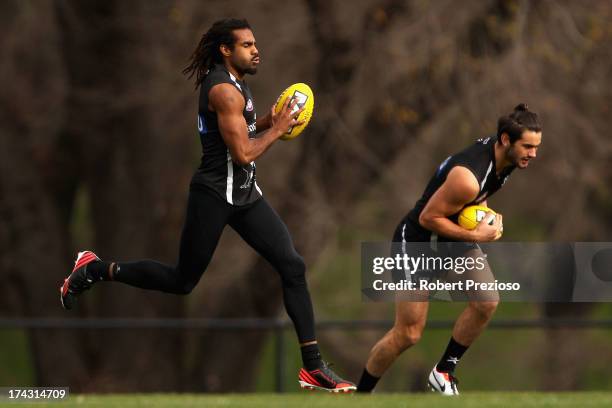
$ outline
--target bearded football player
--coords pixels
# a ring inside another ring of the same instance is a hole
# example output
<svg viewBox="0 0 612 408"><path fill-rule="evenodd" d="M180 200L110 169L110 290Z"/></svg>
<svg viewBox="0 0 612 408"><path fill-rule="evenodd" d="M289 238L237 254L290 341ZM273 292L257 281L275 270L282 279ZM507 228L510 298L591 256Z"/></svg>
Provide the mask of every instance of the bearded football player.
<svg viewBox="0 0 612 408"><path fill-rule="evenodd" d="M534 158L541 143L542 131L537 114L529 110L525 104L519 104L511 114L499 117L496 135L480 139L462 151L449 157L439 166L416 205L397 226L393 238L394 243L426 243L437 248L443 244L452 245L455 256L468 256L474 259L481 253L476 243L494 241L500 238L503 227L501 214L497 214L492 221L487 216L471 231L458 225L458 216L463 208L473 205L487 206L487 199L501 188L515 169L526 169ZM373 346L358 385L358 392L371 392L386 371L400 354L418 342L425 327L429 305L428 298L395 301L395 325ZM445 395L458 395L457 380L454 374L456 367L464 354L482 332L492 317L498 305L498 296L496 292L485 298L471 298L466 307L455 322L451 338L439 361L430 372L428 383L433 390ZM492 282L494 278L487 263L485 269L477 276L479 281Z"/></svg>

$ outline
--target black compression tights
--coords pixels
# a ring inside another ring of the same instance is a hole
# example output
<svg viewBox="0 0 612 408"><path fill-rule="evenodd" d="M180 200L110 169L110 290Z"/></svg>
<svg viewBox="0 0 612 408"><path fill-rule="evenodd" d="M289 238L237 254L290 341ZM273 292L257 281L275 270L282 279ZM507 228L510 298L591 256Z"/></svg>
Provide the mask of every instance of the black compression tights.
<svg viewBox="0 0 612 408"><path fill-rule="evenodd" d="M300 343L315 340L313 309L305 278L305 265L303 259L296 251L286 226L277 214L263 198L249 205L239 207L230 205L207 190L192 190L189 195L186 219L181 238L178 265L174 267L150 260L131 262L120 262L113 280L141 288L177 294L189 294L198 282L208 265L224 228L228 223L252 247L268 261L279 272L282 282L284 302L287 311L294 324Z"/></svg>

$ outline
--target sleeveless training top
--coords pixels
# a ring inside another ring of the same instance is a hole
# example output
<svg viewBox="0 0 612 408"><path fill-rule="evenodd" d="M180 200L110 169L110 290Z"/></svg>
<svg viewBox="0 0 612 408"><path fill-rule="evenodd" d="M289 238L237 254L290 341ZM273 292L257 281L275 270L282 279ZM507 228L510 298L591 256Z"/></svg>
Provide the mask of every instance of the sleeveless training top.
<svg viewBox="0 0 612 408"><path fill-rule="evenodd" d="M245 81L238 80L222 64L216 64L208 73L200 88L198 120L198 128L203 152L201 164L195 173L191 182L191 186L203 186L212 190L228 203L234 205L243 205L251 203L263 196L256 181L256 170L255 161L243 166L233 162L228 148L223 139L218 126L217 114L208 109L209 100L208 95L213 86L220 84L227 83L235 87L244 96L245 104L243 113L246 123L249 139L256 138L256 113L252 95Z"/></svg>
<svg viewBox="0 0 612 408"><path fill-rule="evenodd" d="M444 182L451 169L456 166L466 167L474 174L480 186L480 191L476 199L465 206L480 204L503 186L510 174L514 170L514 166L504 169L501 175L497 177L494 148L498 137L494 136L480 139L462 151L449 157L442 162L429 182L422 196L417 202L414 207L404 218L403 222L409 226L411 239L418 241L429 241L432 233L420 225L418 219L424 207L435 192ZM457 224L459 212L447 217ZM440 236L440 240L450 240Z"/></svg>

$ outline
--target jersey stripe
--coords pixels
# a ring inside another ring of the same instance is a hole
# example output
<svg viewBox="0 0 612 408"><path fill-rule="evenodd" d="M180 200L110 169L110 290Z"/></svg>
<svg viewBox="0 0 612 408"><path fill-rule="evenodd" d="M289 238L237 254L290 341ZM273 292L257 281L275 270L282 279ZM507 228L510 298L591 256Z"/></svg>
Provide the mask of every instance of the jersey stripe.
<svg viewBox="0 0 612 408"><path fill-rule="evenodd" d="M486 182L487 179L492 169L493 165L493 161L491 161L489 165L488 169L485 176L482 181L480 186L480 190L482 191Z"/></svg>
<svg viewBox="0 0 612 408"><path fill-rule="evenodd" d="M242 89L240 85L237 81L236 77L231 73L228 72L229 76L232 81L241 92L242 92Z"/></svg>
<svg viewBox="0 0 612 408"><path fill-rule="evenodd" d="M227 170L226 193L226 199L229 204L233 204L233 162L228 148L227 153Z"/></svg>
<svg viewBox="0 0 612 408"><path fill-rule="evenodd" d="M404 223L402 229L402 234L401 232L402 240L402 254L404 255L408 254L406 252L406 241L405 237L406 223ZM404 274L404 278L408 281L412 281L412 277L410 273L405 269L403 269Z"/></svg>

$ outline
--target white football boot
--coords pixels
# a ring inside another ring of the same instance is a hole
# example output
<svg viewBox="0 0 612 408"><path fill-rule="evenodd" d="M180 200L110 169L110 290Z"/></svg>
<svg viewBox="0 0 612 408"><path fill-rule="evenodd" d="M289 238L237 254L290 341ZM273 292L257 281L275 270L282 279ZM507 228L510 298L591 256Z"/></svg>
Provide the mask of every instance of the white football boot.
<svg viewBox="0 0 612 408"><path fill-rule="evenodd" d="M458 380L452 374L444 372L439 372L435 365L429 376L429 380L428 380L430 388L435 392L438 392L443 395L450 396L459 395L457 387Z"/></svg>

